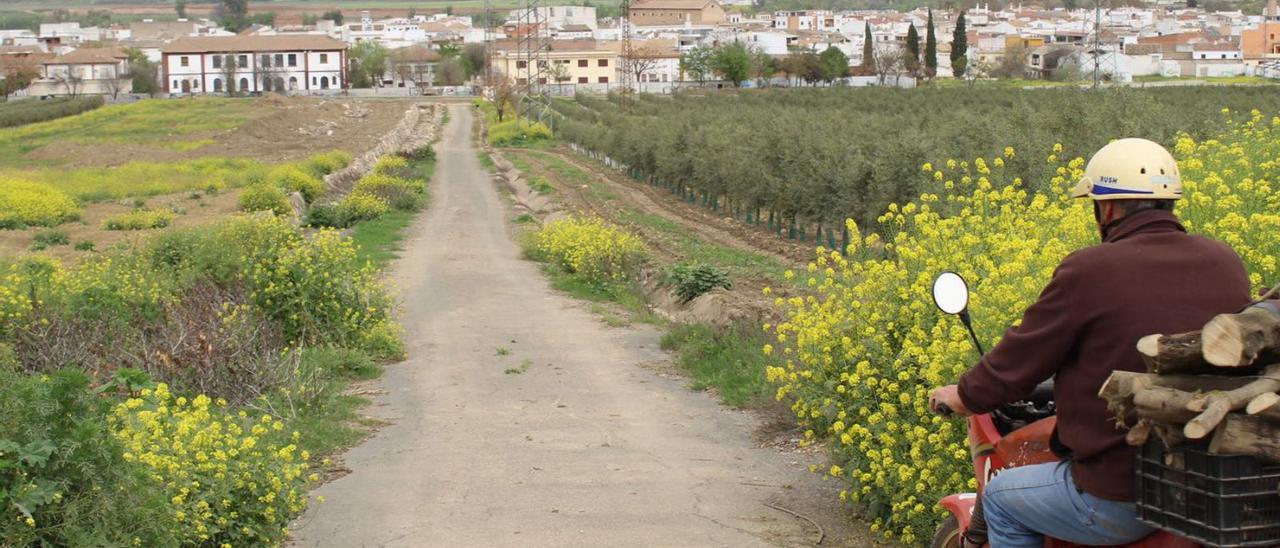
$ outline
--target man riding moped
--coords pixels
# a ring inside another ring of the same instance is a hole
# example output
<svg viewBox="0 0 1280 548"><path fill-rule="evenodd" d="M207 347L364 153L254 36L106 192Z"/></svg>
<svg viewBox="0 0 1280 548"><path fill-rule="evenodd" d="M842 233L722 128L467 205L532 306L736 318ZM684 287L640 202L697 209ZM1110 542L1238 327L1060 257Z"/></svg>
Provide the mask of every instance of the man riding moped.
<svg viewBox="0 0 1280 548"><path fill-rule="evenodd" d="M963 415L986 413L1002 405L1027 398L1038 384L1053 377L1057 422L1052 439L1054 452L1062 461L1006 469L989 481L981 500L987 531L973 526L964 537L965 546L979 546L988 539L993 548L1044 546L1045 536L1085 545L1119 545L1139 539L1154 531L1136 518L1134 454L1097 392L1113 370L1145 371L1134 343L1149 333L1175 333L1198 329L1216 314L1237 310L1250 302L1249 282L1241 259L1226 244L1187 233L1172 212L1175 201L1182 198L1182 185L1175 160L1161 145L1142 139L1120 139L1105 146L1092 157L1072 196L1092 198L1102 243L1072 253L1063 260L1036 302L1025 311L1021 322L955 384L933 390L929 405Z"/></svg>

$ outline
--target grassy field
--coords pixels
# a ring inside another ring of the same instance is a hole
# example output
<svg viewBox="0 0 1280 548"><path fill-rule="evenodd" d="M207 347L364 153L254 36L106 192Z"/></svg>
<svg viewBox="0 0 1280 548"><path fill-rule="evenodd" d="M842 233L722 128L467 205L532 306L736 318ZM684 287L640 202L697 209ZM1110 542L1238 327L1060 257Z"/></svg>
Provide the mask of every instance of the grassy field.
<svg viewBox="0 0 1280 548"><path fill-rule="evenodd" d="M0 165L5 168L44 167L60 163L60 159L47 157L31 158L28 154L53 144L62 143L126 145L188 151L212 144L214 134L234 129L248 122L252 117L253 103L239 100L211 98L207 99L172 101L146 101L134 104L109 106L77 116L0 131Z"/></svg>

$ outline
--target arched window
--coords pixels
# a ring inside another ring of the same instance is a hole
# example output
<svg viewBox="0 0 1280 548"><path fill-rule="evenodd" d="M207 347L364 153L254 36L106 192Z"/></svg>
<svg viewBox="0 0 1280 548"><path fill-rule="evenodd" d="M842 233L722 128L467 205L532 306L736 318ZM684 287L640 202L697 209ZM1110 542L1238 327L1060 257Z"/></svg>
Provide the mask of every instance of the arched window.
<svg viewBox="0 0 1280 548"><path fill-rule="evenodd" d="M239 90L242 92L249 90L249 82L247 78L241 78L239 84Z"/></svg>
<svg viewBox="0 0 1280 548"><path fill-rule="evenodd" d="M289 79L289 90L296 90L298 87L298 81L297 77L292 77L292 75Z"/></svg>
<svg viewBox="0 0 1280 548"><path fill-rule="evenodd" d="M326 75L320 78L320 87L323 91L329 89L329 79Z"/></svg>
<svg viewBox="0 0 1280 548"><path fill-rule="evenodd" d="M215 78L213 81L213 92L218 93L223 91L222 86L223 88L221 79Z"/></svg>

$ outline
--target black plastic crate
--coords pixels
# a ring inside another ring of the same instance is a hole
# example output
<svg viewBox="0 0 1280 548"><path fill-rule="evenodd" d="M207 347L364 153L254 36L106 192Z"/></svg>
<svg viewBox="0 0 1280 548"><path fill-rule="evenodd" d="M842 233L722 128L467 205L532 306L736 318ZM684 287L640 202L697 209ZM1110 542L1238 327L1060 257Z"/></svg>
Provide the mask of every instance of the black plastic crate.
<svg viewBox="0 0 1280 548"><path fill-rule="evenodd" d="M1213 547L1248 547L1280 545L1280 466L1264 463L1252 457L1210 455L1201 447L1190 446L1166 449L1160 441L1153 441L1140 448L1137 466L1137 503L1139 518L1150 525Z"/></svg>

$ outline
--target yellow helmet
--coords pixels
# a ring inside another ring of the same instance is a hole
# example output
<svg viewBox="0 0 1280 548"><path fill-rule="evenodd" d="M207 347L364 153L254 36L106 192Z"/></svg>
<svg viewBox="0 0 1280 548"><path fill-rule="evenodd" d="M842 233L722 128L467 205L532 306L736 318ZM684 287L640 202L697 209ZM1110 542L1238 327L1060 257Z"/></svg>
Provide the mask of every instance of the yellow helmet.
<svg viewBox="0 0 1280 548"><path fill-rule="evenodd" d="M1181 198L1183 190L1177 164L1172 155L1162 146L1149 140L1137 138L1127 138L1113 141L1097 151L1086 166L1085 174L1071 192L1074 198L1087 197L1097 200L1145 199L1158 200L1176 200Z"/></svg>

